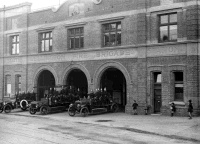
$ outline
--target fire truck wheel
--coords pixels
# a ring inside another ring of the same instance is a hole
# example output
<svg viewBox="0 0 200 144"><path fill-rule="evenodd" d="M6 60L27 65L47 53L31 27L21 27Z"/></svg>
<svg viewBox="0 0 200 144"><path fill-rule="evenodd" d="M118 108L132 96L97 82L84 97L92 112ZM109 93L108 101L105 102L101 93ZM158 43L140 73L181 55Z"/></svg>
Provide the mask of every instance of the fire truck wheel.
<svg viewBox="0 0 200 144"><path fill-rule="evenodd" d="M70 107L69 106L68 113L70 116L74 116L75 114L76 113L74 108Z"/></svg>
<svg viewBox="0 0 200 144"><path fill-rule="evenodd" d="M86 116L88 115L89 111L87 107L83 107L81 110L81 115L85 117Z"/></svg>
<svg viewBox="0 0 200 144"><path fill-rule="evenodd" d="M3 108L0 108L0 113L4 112L3 111Z"/></svg>
<svg viewBox="0 0 200 144"><path fill-rule="evenodd" d="M10 113L12 109L12 107L8 104L4 106L4 112L6 113Z"/></svg>
<svg viewBox="0 0 200 144"><path fill-rule="evenodd" d="M20 106L23 111L25 111L27 108L28 104L27 100L24 99L20 101Z"/></svg>
<svg viewBox="0 0 200 144"><path fill-rule="evenodd" d="M48 107L46 106L42 106L40 109L41 114L44 115L48 114Z"/></svg>
<svg viewBox="0 0 200 144"><path fill-rule="evenodd" d="M118 110L119 109L117 104L113 104L111 109L113 113L114 112L117 112Z"/></svg>
<svg viewBox="0 0 200 144"><path fill-rule="evenodd" d="M32 114L32 115L36 113L36 110L31 108L29 110L30 114Z"/></svg>

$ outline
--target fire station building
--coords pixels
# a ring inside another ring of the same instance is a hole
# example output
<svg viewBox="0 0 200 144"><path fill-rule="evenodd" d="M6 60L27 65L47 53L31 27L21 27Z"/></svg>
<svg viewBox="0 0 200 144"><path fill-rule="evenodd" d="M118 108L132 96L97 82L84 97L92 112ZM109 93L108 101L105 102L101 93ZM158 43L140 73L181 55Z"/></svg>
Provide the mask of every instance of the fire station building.
<svg viewBox="0 0 200 144"><path fill-rule="evenodd" d="M199 93L200 89L199 40L199 17L199 0L68 0L56 8L50 8L34 11L31 10L31 3L24 3L8 7L0 8L0 100L19 92L34 90L37 94L37 101L42 98L46 89L60 85L68 85L76 87L86 95L92 91L99 89L108 91L113 97L114 101L118 103L122 112L129 113L133 113L132 106L135 99L139 105L138 110L138 114L144 114L144 108L149 107L150 114L159 113L165 115L169 115L170 111L169 106L171 102L175 103L177 110L176 115L181 116L186 116L187 112L188 100L192 99L194 110L194 114L199 116L200 110L200 98Z"/></svg>

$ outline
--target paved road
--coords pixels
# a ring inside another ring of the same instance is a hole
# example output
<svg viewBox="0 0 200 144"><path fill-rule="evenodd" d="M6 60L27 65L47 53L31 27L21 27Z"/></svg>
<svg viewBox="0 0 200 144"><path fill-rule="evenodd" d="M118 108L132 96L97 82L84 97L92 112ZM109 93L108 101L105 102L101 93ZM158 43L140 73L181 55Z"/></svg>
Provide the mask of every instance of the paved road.
<svg viewBox="0 0 200 144"><path fill-rule="evenodd" d="M33 116L26 112L15 111L9 114L0 113L0 144L23 144L27 143L32 144L188 144L199 143L200 141L194 141L196 140L181 137L165 135L141 130L131 127L129 122L126 125L126 120L122 121L123 125L127 126L119 126L111 124L115 121L115 114L112 120L112 114L93 115L86 117L77 116L73 117L68 116L67 112L51 114L43 116L38 114ZM95 122L91 121L95 120Z"/></svg>

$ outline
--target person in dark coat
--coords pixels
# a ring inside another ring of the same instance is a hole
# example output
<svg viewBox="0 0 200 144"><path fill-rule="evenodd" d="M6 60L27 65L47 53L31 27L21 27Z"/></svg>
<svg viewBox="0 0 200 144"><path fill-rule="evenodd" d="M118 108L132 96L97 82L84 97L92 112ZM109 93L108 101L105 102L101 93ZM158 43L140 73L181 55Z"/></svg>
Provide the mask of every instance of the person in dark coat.
<svg viewBox="0 0 200 144"><path fill-rule="evenodd" d="M175 112L176 112L176 108L174 103L171 103L170 110L171 108L171 117L173 117Z"/></svg>
<svg viewBox="0 0 200 144"><path fill-rule="evenodd" d="M138 103L137 105L136 100L134 100L134 102L132 106L133 107L134 115L137 115L137 111Z"/></svg>
<svg viewBox="0 0 200 144"><path fill-rule="evenodd" d="M192 101L190 100L189 99L188 111L189 119L192 119L192 115L193 109Z"/></svg>

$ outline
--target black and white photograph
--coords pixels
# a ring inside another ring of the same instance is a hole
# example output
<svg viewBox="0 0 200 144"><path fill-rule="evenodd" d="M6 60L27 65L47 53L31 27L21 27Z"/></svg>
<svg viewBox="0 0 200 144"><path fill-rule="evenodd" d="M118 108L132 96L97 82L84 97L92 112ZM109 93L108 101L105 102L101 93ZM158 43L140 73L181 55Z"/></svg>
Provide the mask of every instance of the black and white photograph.
<svg viewBox="0 0 200 144"><path fill-rule="evenodd" d="M0 0L0 144L131 144L200 144L200 0Z"/></svg>

